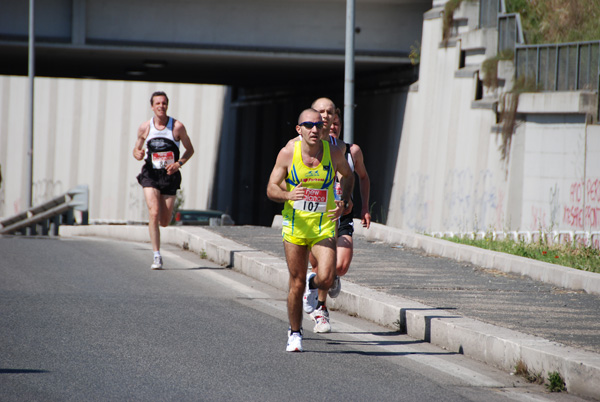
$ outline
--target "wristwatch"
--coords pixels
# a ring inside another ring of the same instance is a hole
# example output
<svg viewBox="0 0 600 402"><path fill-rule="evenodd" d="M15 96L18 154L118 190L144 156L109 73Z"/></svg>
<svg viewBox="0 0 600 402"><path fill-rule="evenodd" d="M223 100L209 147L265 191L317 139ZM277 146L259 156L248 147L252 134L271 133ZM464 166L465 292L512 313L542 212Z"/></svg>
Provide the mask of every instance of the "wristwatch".
<svg viewBox="0 0 600 402"><path fill-rule="evenodd" d="M180 166L181 168L183 165L183 164L179 159L177 162Z"/></svg>
<svg viewBox="0 0 600 402"><path fill-rule="evenodd" d="M344 201L344 208L348 208L349 204L349 202L348 201Z"/></svg>

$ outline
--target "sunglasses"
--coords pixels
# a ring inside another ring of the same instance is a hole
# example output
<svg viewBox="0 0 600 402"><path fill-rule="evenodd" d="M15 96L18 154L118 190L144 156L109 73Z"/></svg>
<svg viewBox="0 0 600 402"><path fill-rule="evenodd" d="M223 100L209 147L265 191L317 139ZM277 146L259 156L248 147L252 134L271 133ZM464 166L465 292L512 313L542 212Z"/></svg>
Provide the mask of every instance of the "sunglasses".
<svg viewBox="0 0 600 402"><path fill-rule="evenodd" d="M322 122L311 122L308 121L298 124L310 130L311 129L315 126L319 129L322 129L324 125L324 123Z"/></svg>

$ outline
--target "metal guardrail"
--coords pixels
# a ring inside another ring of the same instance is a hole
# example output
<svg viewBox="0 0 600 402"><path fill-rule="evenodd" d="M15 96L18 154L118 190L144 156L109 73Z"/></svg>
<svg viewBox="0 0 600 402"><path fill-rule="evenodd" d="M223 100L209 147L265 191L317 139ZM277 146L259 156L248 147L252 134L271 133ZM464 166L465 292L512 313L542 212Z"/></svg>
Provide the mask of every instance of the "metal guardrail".
<svg viewBox="0 0 600 402"><path fill-rule="evenodd" d="M498 25L498 16L502 11L502 4L501 0L480 0L479 20L479 24L480 28L496 28Z"/></svg>
<svg viewBox="0 0 600 402"><path fill-rule="evenodd" d="M504 14L498 15L498 45L497 50L499 53L506 50L514 50L516 45L525 43L525 40L519 13L512 13L510 14Z"/></svg>
<svg viewBox="0 0 600 402"><path fill-rule="evenodd" d="M480 28L497 28L498 32L498 43L497 52L514 49L516 44L524 44L525 40L519 13L507 13L507 9L504 0L480 0L479 24Z"/></svg>
<svg viewBox="0 0 600 402"><path fill-rule="evenodd" d="M535 45L517 45L515 51L515 63L516 77L526 77L535 78L536 82L542 91L595 90L599 90L600 64L600 41L583 42Z"/></svg>
<svg viewBox="0 0 600 402"><path fill-rule="evenodd" d="M66 193L42 204L31 208L23 212L0 221L1 228L0 234L17 234L34 235L38 234L45 235L51 234L58 235L58 227L62 224L67 224L71 225L75 223L73 210L82 211L82 224L88 224L88 199L89 191L87 185L81 185L70 190Z"/></svg>

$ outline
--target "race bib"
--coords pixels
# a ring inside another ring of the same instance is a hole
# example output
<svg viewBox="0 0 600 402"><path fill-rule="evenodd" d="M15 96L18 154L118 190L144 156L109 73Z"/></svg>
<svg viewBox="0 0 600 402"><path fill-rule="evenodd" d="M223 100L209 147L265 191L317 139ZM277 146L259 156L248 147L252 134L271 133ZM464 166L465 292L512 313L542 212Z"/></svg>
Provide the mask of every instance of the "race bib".
<svg viewBox="0 0 600 402"><path fill-rule="evenodd" d="M342 190L340 182L336 181L335 180L334 187L334 196L336 201L340 201L341 200Z"/></svg>
<svg viewBox="0 0 600 402"><path fill-rule="evenodd" d="M175 162L174 155L174 151L169 151L165 152L157 152L152 154L152 164L154 169L163 169L167 167L167 165L171 164Z"/></svg>
<svg viewBox="0 0 600 402"><path fill-rule="evenodd" d="M307 188L305 191L304 198L301 200L294 201L293 208L297 210L301 210L311 212L323 213L327 211L327 189L311 189Z"/></svg>

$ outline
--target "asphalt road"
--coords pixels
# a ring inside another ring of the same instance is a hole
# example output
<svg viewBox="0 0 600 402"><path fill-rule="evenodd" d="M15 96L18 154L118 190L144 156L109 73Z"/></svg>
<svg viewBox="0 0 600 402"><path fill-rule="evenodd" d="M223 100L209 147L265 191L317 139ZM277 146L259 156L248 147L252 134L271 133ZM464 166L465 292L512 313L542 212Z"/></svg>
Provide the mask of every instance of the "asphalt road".
<svg viewBox="0 0 600 402"><path fill-rule="evenodd" d="M166 271L150 271L151 255L149 244L93 240L72 240L41 238L0 237L0 385L2 401L131 400L155 401L176 400L201 400L278 401L294 399L331 400L473 401L536 400L580 400L567 394L547 394L542 387L527 384L519 378L367 322L332 311L333 334L313 335L310 320L305 317L305 353L285 353L287 322L284 293L244 276L209 262L192 253L170 247L163 249Z"/></svg>

